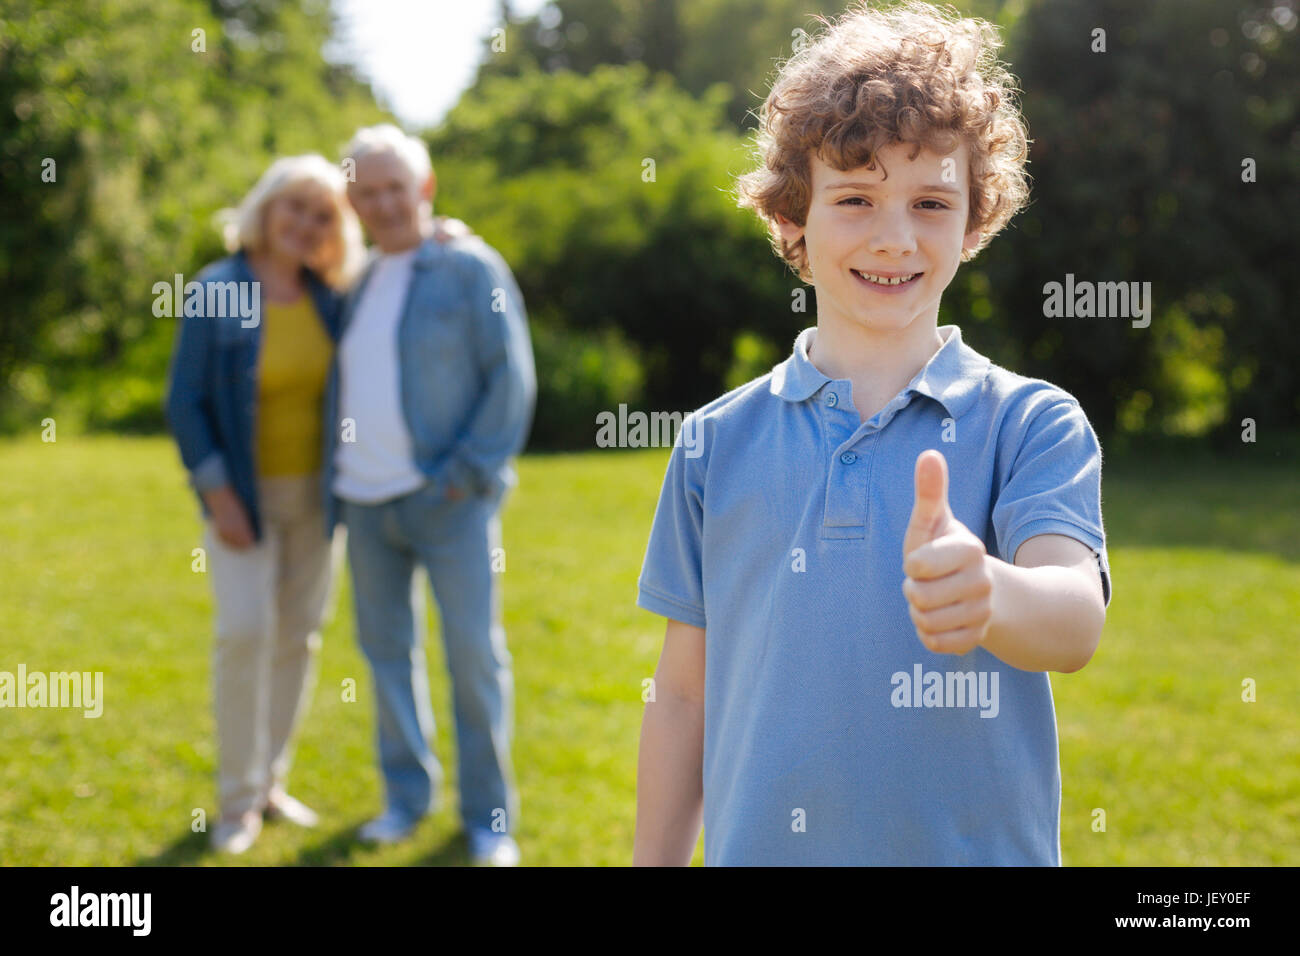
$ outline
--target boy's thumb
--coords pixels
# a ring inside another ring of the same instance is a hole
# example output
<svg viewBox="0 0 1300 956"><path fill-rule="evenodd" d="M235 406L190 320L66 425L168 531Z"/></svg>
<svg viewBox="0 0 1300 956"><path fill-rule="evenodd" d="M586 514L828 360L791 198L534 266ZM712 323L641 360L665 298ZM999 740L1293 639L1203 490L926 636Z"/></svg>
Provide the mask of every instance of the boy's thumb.
<svg viewBox="0 0 1300 956"><path fill-rule="evenodd" d="M936 537L942 530L950 513L948 501L948 478L946 460L940 452L932 449L921 453L916 462L914 482L914 503L904 542L904 556Z"/></svg>

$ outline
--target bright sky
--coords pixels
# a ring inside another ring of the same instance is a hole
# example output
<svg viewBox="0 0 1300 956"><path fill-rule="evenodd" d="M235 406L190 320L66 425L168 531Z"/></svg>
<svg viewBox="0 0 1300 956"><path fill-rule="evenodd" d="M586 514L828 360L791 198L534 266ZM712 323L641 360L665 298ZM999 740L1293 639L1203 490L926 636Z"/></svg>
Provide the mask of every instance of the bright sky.
<svg viewBox="0 0 1300 956"><path fill-rule="evenodd" d="M437 124L472 80L483 51L482 41L498 23L499 0L332 0L340 19L339 48L329 50L330 59L352 61L372 84L378 97L412 131ZM547 0L511 0L514 16L526 16L535 13Z"/></svg>

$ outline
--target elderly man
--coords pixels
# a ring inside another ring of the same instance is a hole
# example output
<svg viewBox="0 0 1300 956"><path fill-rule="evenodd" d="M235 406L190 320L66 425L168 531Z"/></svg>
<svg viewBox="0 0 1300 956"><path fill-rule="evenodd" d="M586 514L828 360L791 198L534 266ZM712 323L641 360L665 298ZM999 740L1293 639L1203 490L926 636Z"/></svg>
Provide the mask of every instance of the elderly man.
<svg viewBox="0 0 1300 956"><path fill-rule="evenodd" d="M515 478L510 459L521 450L530 424L537 388L523 298L503 258L476 236L464 235L437 242L433 235L432 204L436 181L425 144L390 125L360 129L346 151L345 166L352 175L347 195L378 251L344 305L335 381L331 382L330 482L339 519L346 523L358 637L374 676L380 761L385 782L386 810L359 832L368 843L401 841L437 804L443 771L430 746L433 724L423 647L424 598L414 572L423 565L438 603L453 694L459 761L460 811L474 862L513 866L520 855L514 840L518 803L509 753L513 716L513 682L493 568L502 556L498 510Z"/></svg>

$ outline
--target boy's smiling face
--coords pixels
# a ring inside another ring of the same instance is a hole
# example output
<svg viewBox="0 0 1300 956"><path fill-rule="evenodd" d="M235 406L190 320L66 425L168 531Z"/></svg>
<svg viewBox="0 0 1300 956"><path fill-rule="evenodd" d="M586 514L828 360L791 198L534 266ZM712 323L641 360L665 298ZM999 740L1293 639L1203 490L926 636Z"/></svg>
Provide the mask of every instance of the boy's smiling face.
<svg viewBox="0 0 1300 956"><path fill-rule="evenodd" d="M936 324L941 295L957 271L963 249L975 249L981 236L978 231L967 233L969 193L967 149L962 146L946 157L923 148L911 159L911 144L892 144L878 151L877 169L836 170L814 154L811 158L811 199L803 228L778 215L780 234L791 244L803 236L817 297L818 324L834 323L887 334L904 331L918 321L931 328Z"/></svg>

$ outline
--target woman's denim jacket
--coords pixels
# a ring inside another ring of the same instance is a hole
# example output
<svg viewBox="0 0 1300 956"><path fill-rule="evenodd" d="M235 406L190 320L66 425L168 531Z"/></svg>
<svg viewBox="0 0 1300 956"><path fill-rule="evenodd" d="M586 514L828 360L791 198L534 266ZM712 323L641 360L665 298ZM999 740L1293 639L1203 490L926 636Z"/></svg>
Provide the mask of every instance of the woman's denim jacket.
<svg viewBox="0 0 1300 956"><path fill-rule="evenodd" d="M261 539L262 531L256 482L254 430L258 411L258 361L262 330L260 289L242 251L205 267L194 279L203 289L202 299L195 293L173 303L180 322L169 371L165 408L168 423L205 515L209 512L202 498L203 491L229 484L246 509L256 538ZM332 341L337 341L341 296L304 269L304 280L317 312ZM323 499L328 504L327 468L321 468ZM327 419L321 437L323 451L327 449L330 430ZM324 524L323 533L332 531L332 517Z"/></svg>

